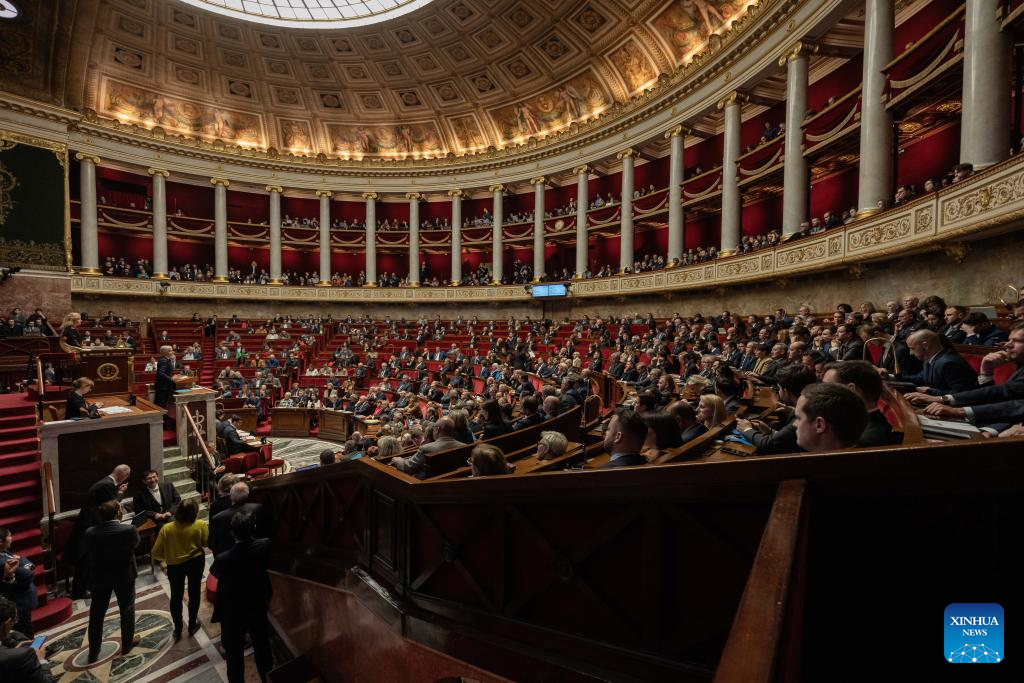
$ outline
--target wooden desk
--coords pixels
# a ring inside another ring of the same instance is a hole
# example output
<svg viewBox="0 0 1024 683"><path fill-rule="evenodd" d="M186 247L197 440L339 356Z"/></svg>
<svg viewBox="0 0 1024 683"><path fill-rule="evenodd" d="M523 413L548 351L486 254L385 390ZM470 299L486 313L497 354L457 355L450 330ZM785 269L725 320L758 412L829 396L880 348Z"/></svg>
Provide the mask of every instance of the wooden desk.
<svg viewBox="0 0 1024 683"><path fill-rule="evenodd" d="M238 421L235 426L240 430L252 433L255 433L258 426L258 409L254 407L240 407L236 408L225 409L225 413L229 416L234 416L238 417Z"/></svg>
<svg viewBox="0 0 1024 683"><path fill-rule="evenodd" d="M272 411L271 432L273 436L300 437L308 437L309 433L310 410L303 408L284 408L274 407Z"/></svg>
<svg viewBox="0 0 1024 683"><path fill-rule="evenodd" d="M353 429L353 413L349 411L341 411L322 409L319 413L319 438L342 442L346 441L350 435Z"/></svg>
<svg viewBox="0 0 1024 683"><path fill-rule="evenodd" d="M51 420L40 425L42 462L51 464L56 513L78 509L86 502L89 486L110 473L117 464L128 464L132 469L133 477L138 477L145 469L163 470L163 441L162 426L164 410L139 397L135 406L129 406L126 397L110 395L102 398L103 407L126 407L129 412L112 415L105 415L99 419Z"/></svg>

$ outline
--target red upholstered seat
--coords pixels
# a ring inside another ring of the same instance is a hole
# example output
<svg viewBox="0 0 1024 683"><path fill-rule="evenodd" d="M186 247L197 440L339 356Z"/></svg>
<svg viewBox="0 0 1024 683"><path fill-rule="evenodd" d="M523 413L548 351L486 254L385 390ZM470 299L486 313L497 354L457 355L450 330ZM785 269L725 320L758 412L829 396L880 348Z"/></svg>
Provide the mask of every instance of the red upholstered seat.
<svg viewBox="0 0 1024 683"><path fill-rule="evenodd" d="M210 603L214 603L216 599L218 582L217 578L212 574L208 574L206 581L206 595L207 599Z"/></svg>
<svg viewBox="0 0 1024 683"><path fill-rule="evenodd" d="M265 467L260 466L259 459L259 451L249 451L244 454L245 473L254 478L259 478L265 476L269 473L269 470Z"/></svg>
<svg viewBox="0 0 1024 683"><path fill-rule="evenodd" d="M236 455L226 458L222 461L228 473L235 474L242 474L245 468L244 458Z"/></svg>

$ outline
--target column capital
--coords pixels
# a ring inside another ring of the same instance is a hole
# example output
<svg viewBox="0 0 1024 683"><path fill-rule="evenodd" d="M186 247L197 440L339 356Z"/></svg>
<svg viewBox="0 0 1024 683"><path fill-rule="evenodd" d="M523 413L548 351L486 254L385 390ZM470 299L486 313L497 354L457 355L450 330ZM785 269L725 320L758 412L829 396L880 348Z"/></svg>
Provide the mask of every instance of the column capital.
<svg viewBox="0 0 1024 683"><path fill-rule="evenodd" d="M87 161L91 162L96 165L100 165L101 160L98 156L81 152L75 153L75 159L79 161Z"/></svg>
<svg viewBox="0 0 1024 683"><path fill-rule="evenodd" d="M816 54L819 49L818 45L803 41L797 41L780 57L778 63L780 67L784 67L788 63L803 55L807 55Z"/></svg>
<svg viewBox="0 0 1024 683"><path fill-rule="evenodd" d="M316 190L315 195L319 198L330 198L333 196L333 192L326 190Z"/></svg>
<svg viewBox="0 0 1024 683"><path fill-rule="evenodd" d="M156 176L158 175L164 177L169 177L170 174L168 170L155 168L148 168L146 172L150 175Z"/></svg>
<svg viewBox="0 0 1024 683"><path fill-rule="evenodd" d="M582 173L589 173L591 169L586 163L581 165L577 166L572 169L573 174L578 175Z"/></svg>
<svg viewBox="0 0 1024 683"><path fill-rule="evenodd" d="M726 95L723 99L718 102L717 107L719 110L723 109L727 106L735 104L739 104L741 105L749 101L749 96L738 91L732 91Z"/></svg>
<svg viewBox="0 0 1024 683"><path fill-rule="evenodd" d="M409 201L419 200L423 199L423 195L418 192L410 192L405 194L406 199L411 200Z"/></svg>
<svg viewBox="0 0 1024 683"><path fill-rule="evenodd" d="M530 182L533 185L547 185L547 179L543 176L538 176L531 179Z"/></svg>
<svg viewBox="0 0 1024 683"><path fill-rule="evenodd" d="M493 193L496 192L504 192L505 188L503 184L495 184L488 187L489 191Z"/></svg>
<svg viewBox="0 0 1024 683"><path fill-rule="evenodd" d="M691 128L683 124L679 124L665 132L663 136L666 140L670 139L673 137L679 137L687 135L693 132Z"/></svg>
<svg viewBox="0 0 1024 683"><path fill-rule="evenodd" d="M269 185L264 188L269 193L278 193L280 194L284 192L283 187L275 185Z"/></svg>
<svg viewBox="0 0 1024 683"><path fill-rule="evenodd" d="M362 198L366 200L378 200L378 194L374 192L362 192Z"/></svg>
<svg viewBox="0 0 1024 683"><path fill-rule="evenodd" d="M226 188L230 186L230 181L225 179L217 178L211 178L210 180L211 184L216 185L221 185Z"/></svg>
<svg viewBox="0 0 1024 683"><path fill-rule="evenodd" d="M452 189L446 192L446 195L454 199L455 198L462 198L465 194L463 190L459 189Z"/></svg>
<svg viewBox="0 0 1024 683"><path fill-rule="evenodd" d="M638 155L637 151L632 148L628 148L621 151L616 154L616 160L622 160L628 157L634 158Z"/></svg>

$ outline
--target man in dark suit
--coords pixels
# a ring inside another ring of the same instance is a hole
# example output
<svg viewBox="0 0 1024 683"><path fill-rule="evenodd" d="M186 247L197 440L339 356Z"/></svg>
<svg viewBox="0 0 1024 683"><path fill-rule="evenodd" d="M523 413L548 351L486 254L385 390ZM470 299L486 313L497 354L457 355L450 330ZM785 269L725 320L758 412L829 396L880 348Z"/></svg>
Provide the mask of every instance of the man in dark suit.
<svg viewBox="0 0 1024 683"><path fill-rule="evenodd" d="M898 376L903 381L911 383L921 391L935 395L964 391L977 387L977 373L957 352L944 346L940 337L935 331L923 329L914 333L906 340L911 353L924 364L920 372L909 376L905 374Z"/></svg>
<svg viewBox="0 0 1024 683"><path fill-rule="evenodd" d="M648 461L639 453L646 439L648 428L642 417L631 409L618 408L612 417L606 430L604 438L604 447L611 457L601 468L616 468L643 465Z"/></svg>
<svg viewBox="0 0 1024 683"><path fill-rule="evenodd" d="M256 521L256 536L263 538L269 537L271 532L271 524L269 514L263 504L247 502L250 490L248 484L244 482L235 482L230 490L231 507L218 513L209 521L209 546L215 554L228 550L232 546L231 521L234 516L242 512L250 513Z"/></svg>
<svg viewBox="0 0 1024 683"><path fill-rule="evenodd" d="M952 343L957 344L963 343L967 335L965 331L961 328L963 321L967 314L967 309L962 306L951 306L944 310L944 320L945 324L940 333Z"/></svg>
<svg viewBox="0 0 1024 683"><path fill-rule="evenodd" d="M902 443L902 434L894 431L891 425L879 408L878 403L883 390L882 380L877 371L869 362L857 360L827 364L822 382L840 384L849 389L861 399L867 412L867 421L855 445L859 447L882 446Z"/></svg>
<svg viewBox="0 0 1024 683"><path fill-rule="evenodd" d="M965 418L976 425L999 424L1013 421L1018 412L1018 402L1024 398L1024 322L1018 322L1013 327L1008 341L1004 343L1002 350L988 354L982 359L979 387L942 396L934 396L924 393L911 393L906 397L917 405L930 404L924 409L927 414L939 417ZM1017 369L1005 383L997 385L991 380L995 367L1011 362L1017 364Z"/></svg>
<svg viewBox="0 0 1024 683"><path fill-rule="evenodd" d="M175 355L173 348L169 346L161 346L159 350L161 358L158 360L154 388L155 393L154 404L166 409L170 399L177 387L174 379Z"/></svg>
<svg viewBox="0 0 1024 683"><path fill-rule="evenodd" d="M26 557L12 553L13 533L8 529L0 527L0 595L15 603L17 610L16 630L29 638L33 637L32 618L32 610L38 606L38 598L35 582L35 565Z"/></svg>
<svg viewBox="0 0 1024 683"><path fill-rule="evenodd" d="M223 438L225 441L228 455L232 455L246 451L254 450L253 448L244 442L240 436L237 430L236 424L238 420L238 416L232 415L228 417L223 428Z"/></svg>
<svg viewBox="0 0 1024 683"><path fill-rule="evenodd" d="M8 599L0 598L0 681L9 681L21 683L52 683L56 680L50 672L50 664L45 660L42 646L39 650L23 645L23 641L30 639L26 635L13 629L17 611L16 605Z"/></svg>
<svg viewBox="0 0 1024 683"><path fill-rule="evenodd" d="M758 420L738 419L736 427L746 439L754 445L760 455L798 452L802 450L797 446L794 407L805 387L816 382L817 378L813 370L801 364L784 366L777 374L776 381L779 388L780 407L776 414L780 419L781 427L773 431L765 422Z"/></svg>
<svg viewBox="0 0 1024 683"><path fill-rule="evenodd" d="M97 661L102 641L104 620L112 593L117 596L121 625L121 654L126 656L139 641L135 633L135 582L137 574L135 550L139 543L139 533L133 525L121 523L121 505L115 500L108 500L97 507L101 522L86 532L84 541L91 557L92 567L89 586L92 592L88 631L89 663Z"/></svg>
<svg viewBox="0 0 1024 683"><path fill-rule="evenodd" d="M170 520L181 500L180 496L173 484L160 481L159 473L154 470L147 470L143 475L143 487L133 495L133 505L135 513L133 523L138 525L151 518L159 527Z"/></svg>
<svg viewBox="0 0 1024 683"><path fill-rule="evenodd" d="M405 473L421 479L426 478L427 460L429 455L462 447L464 444L454 439L455 426L450 417L441 417L434 425L435 440L431 442L422 444L412 456L391 458L390 464Z"/></svg>
<svg viewBox="0 0 1024 683"><path fill-rule="evenodd" d="M520 430L538 424L543 421L542 416L538 413L540 404L539 400L536 396L531 394L525 397L522 401L520 418L513 423L513 430Z"/></svg>
<svg viewBox="0 0 1024 683"><path fill-rule="evenodd" d="M583 398L577 389L578 377L577 375L566 376L562 381L560 401L562 405L563 412L583 403Z"/></svg>
<svg viewBox="0 0 1024 683"><path fill-rule="evenodd" d="M858 337L854 325L846 323L838 327L834 338L838 345L834 354L835 360L843 361L852 360L862 360L864 353L864 345L862 340Z"/></svg>
<svg viewBox="0 0 1024 683"><path fill-rule="evenodd" d="M272 593L272 588L267 570L270 552L270 539L258 537L255 516L250 511L240 511L231 518L230 528L233 544L216 556L209 572L219 579L213 621L221 623L221 641L225 651L228 681L232 683L241 683L245 680L244 671L245 634L247 630L253 645L255 662L261 678L264 682L274 662L269 639L269 627L267 612Z"/></svg>
<svg viewBox="0 0 1024 683"><path fill-rule="evenodd" d="M66 553L70 557L74 558L74 574L72 586L72 599L85 599L89 582L91 563L84 537L88 529L100 523L99 506L105 502L118 499L126 490L131 471L129 466L123 464L115 467L111 474L93 484L89 489L86 504L80 509Z"/></svg>

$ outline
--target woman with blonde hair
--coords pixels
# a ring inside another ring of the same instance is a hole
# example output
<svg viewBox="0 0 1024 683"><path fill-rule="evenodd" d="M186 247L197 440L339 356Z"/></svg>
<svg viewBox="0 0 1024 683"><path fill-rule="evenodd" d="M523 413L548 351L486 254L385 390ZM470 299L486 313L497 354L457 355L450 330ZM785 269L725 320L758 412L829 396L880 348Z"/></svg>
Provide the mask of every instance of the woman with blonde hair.
<svg viewBox="0 0 1024 683"><path fill-rule="evenodd" d="M723 399L715 394L702 394L699 401L697 415L699 421L709 430L726 420L728 415Z"/></svg>

